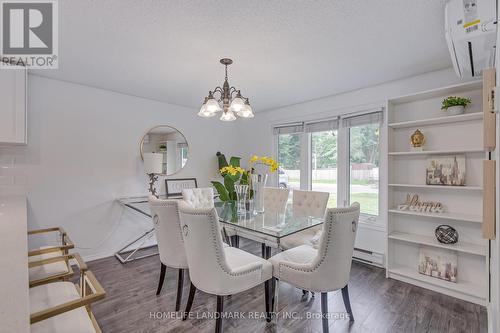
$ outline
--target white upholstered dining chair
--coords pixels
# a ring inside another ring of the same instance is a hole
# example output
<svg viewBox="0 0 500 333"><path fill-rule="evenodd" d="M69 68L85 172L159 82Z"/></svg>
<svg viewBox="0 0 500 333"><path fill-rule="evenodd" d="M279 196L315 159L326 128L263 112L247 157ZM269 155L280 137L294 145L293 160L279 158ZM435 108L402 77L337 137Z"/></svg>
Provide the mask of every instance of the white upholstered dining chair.
<svg viewBox="0 0 500 333"><path fill-rule="evenodd" d="M293 211L294 215L301 216L323 217L325 213L329 198L329 193L325 192L311 191L293 190ZM298 246L307 244L308 245L317 246L317 245L321 236L322 225L319 225L291 235L283 238L280 242L280 247L285 250Z"/></svg>
<svg viewBox="0 0 500 333"><path fill-rule="evenodd" d="M186 203L195 208L210 208L214 207L214 193L212 188L193 188L189 189L182 189L182 195L183 199Z"/></svg>
<svg viewBox="0 0 500 333"><path fill-rule="evenodd" d="M197 289L210 294L217 296L217 315L215 332L222 332L222 317L224 296L240 293L261 284L265 284L265 299L266 311L269 311L270 301L270 280L272 276L272 264L264 259L234 247L224 247L219 230L219 219L215 208L194 208L188 204L180 201L179 208L182 232L189 269L189 274L191 281L189 296L183 320L187 318Z"/></svg>
<svg viewBox="0 0 500 333"><path fill-rule="evenodd" d="M326 211L322 235L317 249L309 245L303 245L279 253L268 260L273 264L274 288L274 313L277 314L279 287L279 282L285 282L301 289L321 293L321 304L323 332L328 332L328 309L327 296L328 292L341 289L345 307L351 321L354 319L349 299L348 288L348 283L351 267L355 239L359 221L360 207L357 202L346 208L331 208Z"/></svg>
<svg viewBox="0 0 500 333"><path fill-rule="evenodd" d="M178 269L178 284L175 311L179 311L182 298L183 283L184 277L184 272L188 267L181 231L178 208L178 204L179 200L165 200L159 199L150 195L149 199L151 214L154 226L156 239L157 239L160 260L161 264L160 277L157 289L156 295L160 294L165 277L167 267L171 268Z"/></svg>
<svg viewBox="0 0 500 333"><path fill-rule="evenodd" d="M270 187L266 187L263 189L264 201L264 207L266 212L277 213L284 212L285 210L289 195L290 190L288 189L274 188Z"/></svg>
<svg viewBox="0 0 500 333"><path fill-rule="evenodd" d="M214 207L214 193L212 188L195 188L191 189L182 189L183 200L189 205L193 208L210 208ZM223 226L220 226L221 233L223 234L224 240L226 244L230 244L236 247L239 247L239 237L235 232L230 230L226 230Z"/></svg>

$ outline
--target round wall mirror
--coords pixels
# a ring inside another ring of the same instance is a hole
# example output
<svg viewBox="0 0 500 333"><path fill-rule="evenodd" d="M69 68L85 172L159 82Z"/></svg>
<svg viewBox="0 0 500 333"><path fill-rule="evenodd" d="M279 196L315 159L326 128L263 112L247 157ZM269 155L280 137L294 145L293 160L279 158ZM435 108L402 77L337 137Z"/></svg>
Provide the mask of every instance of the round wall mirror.
<svg viewBox="0 0 500 333"><path fill-rule="evenodd" d="M161 125L152 128L144 135L140 143L140 151L141 159L144 160L144 153L157 153L163 155L162 164L163 175L173 175L182 169L187 162L188 156L188 144L183 134L172 126Z"/></svg>

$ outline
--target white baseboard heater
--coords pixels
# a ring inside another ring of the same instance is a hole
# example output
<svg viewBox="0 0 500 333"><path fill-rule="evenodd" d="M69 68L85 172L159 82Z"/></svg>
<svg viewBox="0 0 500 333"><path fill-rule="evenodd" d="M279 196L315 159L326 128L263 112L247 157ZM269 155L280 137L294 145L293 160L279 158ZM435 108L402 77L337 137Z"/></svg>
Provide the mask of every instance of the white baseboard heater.
<svg viewBox="0 0 500 333"><path fill-rule="evenodd" d="M362 249L354 248L353 256L353 260L373 265L380 267L385 267L385 263L384 260L385 256L382 254Z"/></svg>

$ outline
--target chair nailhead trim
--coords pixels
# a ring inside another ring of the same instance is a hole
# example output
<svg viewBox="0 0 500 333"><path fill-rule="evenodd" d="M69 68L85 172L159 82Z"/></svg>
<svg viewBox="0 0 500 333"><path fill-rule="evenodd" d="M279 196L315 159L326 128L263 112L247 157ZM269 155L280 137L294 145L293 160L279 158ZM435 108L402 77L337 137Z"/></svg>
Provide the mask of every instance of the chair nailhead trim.
<svg viewBox="0 0 500 333"><path fill-rule="evenodd" d="M220 248L217 244L216 232L219 232L217 225L219 221L214 221L214 217L212 212L205 212L201 213L195 212L185 212L184 210L183 214L186 214L200 216L208 216L210 219L211 229L211 233L213 245L216 250L216 254L217 262L219 266L224 272L230 276L241 276L249 274L253 272L261 270L262 267L258 267L246 270L238 273L234 273L229 270L225 261L222 261L222 253L220 252Z"/></svg>
<svg viewBox="0 0 500 333"><path fill-rule="evenodd" d="M321 257L318 263L313 267L307 269L303 268L299 268L291 266L286 263L279 263L279 275L282 276L282 268L287 268L296 271L311 273L318 269L324 261L330 244L330 240L333 227L334 223L339 215L350 214L355 212L357 208L354 209L350 207L347 208L343 208L337 209L334 215L330 210L328 213L328 221L325 221L325 225L327 222L327 235L326 246L322 252Z"/></svg>

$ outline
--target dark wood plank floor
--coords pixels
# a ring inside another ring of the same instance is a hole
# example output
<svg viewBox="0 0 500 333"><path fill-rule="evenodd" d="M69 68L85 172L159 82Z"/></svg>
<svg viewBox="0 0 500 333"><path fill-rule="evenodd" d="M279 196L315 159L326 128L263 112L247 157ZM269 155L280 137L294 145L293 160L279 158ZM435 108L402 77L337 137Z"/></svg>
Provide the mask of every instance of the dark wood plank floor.
<svg viewBox="0 0 500 333"><path fill-rule="evenodd" d="M391 279L386 279L384 269L353 262L349 287L355 321L351 326L348 320L330 318L330 332L336 332L479 332L487 332L486 308ZM159 274L160 263L158 255L144 259L123 265L113 257L90 262L89 267L95 274L107 292L107 297L93 306L94 313L104 333L151 332L213 332L215 321L204 318L215 311L217 298L197 291L192 309L196 317L183 322L171 314L174 310L177 281L177 270L167 269L167 274L161 295L155 295ZM264 312L264 288L260 286L243 293L231 296L225 300L226 315L236 316L237 312L243 312L244 319L228 318L224 320L224 332L286 332L321 332L321 319L309 318L320 313L320 297L303 296L302 292L282 282L280 287L279 310L290 318L279 318L278 327L273 323L267 323L263 318L249 318L251 312L256 317ZM328 300L330 313L344 313L345 311L340 292L331 292ZM241 240L241 248L260 256L260 245L250 241ZM185 276L182 310L186 303L189 286L189 277Z"/></svg>

